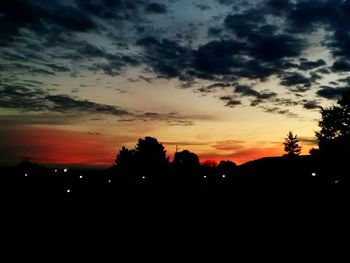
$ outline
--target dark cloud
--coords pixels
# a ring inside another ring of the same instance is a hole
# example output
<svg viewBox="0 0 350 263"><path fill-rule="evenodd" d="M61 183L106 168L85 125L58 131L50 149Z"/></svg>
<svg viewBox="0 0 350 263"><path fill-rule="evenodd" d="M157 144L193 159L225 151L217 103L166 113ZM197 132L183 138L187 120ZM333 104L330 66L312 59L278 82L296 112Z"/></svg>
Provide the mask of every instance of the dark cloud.
<svg viewBox="0 0 350 263"><path fill-rule="evenodd" d="M48 29L48 25L54 26L65 30L69 30L77 32L82 32L91 30L97 27L92 18L85 13L71 5L67 5L63 4L59 1L54 0L49 3L47 1L39 0L35 1L15 0L5 0L0 2L0 10L2 15L0 19L0 27L6 30L2 30L1 36L9 39L18 34L20 29L27 28L35 31L44 32Z"/></svg>
<svg viewBox="0 0 350 263"><path fill-rule="evenodd" d="M283 14L287 12L288 12L294 8L294 2L290 0L268 0L264 2L266 2L266 5L267 13L278 14L282 15Z"/></svg>
<svg viewBox="0 0 350 263"><path fill-rule="evenodd" d="M312 101L308 101L304 103L303 107L306 109L312 110L313 109L319 109L320 107L317 101L315 100L310 100Z"/></svg>
<svg viewBox="0 0 350 263"><path fill-rule="evenodd" d="M45 98L52 103L51 108L52 110L60 112L69 112L74 111L83 112L96 113L117 115L124 115L128 114L126 111L122 110L117 107L109 105L101 104L93 102L86 100L80 100L74 99L66 95L50 95Z"/></svg>
<svg viewBox="0 0 350 263"><path fill-rule="evenodd" d="M96 16L100 18L109 19L116 19L120 20L125 19L130 20L138 14L138 5L143 5L143 1L118 0L75 0L77 6L87 13Z"/></svg>
<svg viewBox="0 0 350 263"><path fill-rule="evenodd" d="M159 77L170 78L178 78L184 86L190 87L200 79L210 80L213 84L198 90L205 93L230 83L252 83L257 80L266 81L271 77L275 78L291 92L305 92L318 82L324 74L350 72L350 0L294 0L264 0L260 1L216 0L218 4L227 5L228 14L219 16L207 29L207 24L191 23L186 30L175 31L166 24L161 28L153 23L154 16L144 14L160 14L169 15L169 19L176 19L177 10L170 10L174 1L130 0L3 0L0 4L0 45L5 46L0 52L0 58L4 61L0 66L1 84L23 86L18 80L30 76L43 75L52 76L71 71L72 76L78 76L82 69L117 76L121 75L126 68L142 65L150 72ZM328 67L324 59L300 59L314 42L308 41L314 32L326 32L320 43L332 53L335 62ZM236 95L249 97L253 106L266 101L280 105L276 93L267 91L259 91L247 86L235 86ZM34 107L47 107L45 103L49 103L53 107L59 102L75 105L76 109L83 109L85 101L80 101L73 98L57 97L48 98L48 94L37 94L32 98L27 94ZM318 96L333 99L339 96L340 88L322 87L317 92ZM196 0L193 7L203 10L216 9L218 5L208 6ZM201 45L197 46L199 37L195 32L200 29L206 29L210 39L201 38ZM14 88L14 101L20 102L26 91ZM235 97L221 100L231 107L242 103ZM313 108L312 102L305 102L304 107ZM102 41L94 41L94 35L100 36ZM135 45L136 32L140 38ZM248 82L239 82L241 78L248 79ZM22 109L29 107L24 101ZM109 45L103 39L114 42ZM96 110L98 105L89 105ZM64 107L57 104L56 108Z"/></svg>
<svg viewBox="0 0 350 263"><path fill-rule="evenodd" d="M235 90L235 92L241 94L242 96L246 96L255 97L256 99L263 100L272 98L277 96L277 94L272 92L259 92L248 86L244 85L236 85Z"/></svg>
<svg viewBox="0 0 350 263"><path fill-rule="evenodd" d="M288 98L274 98L271 102L276 105L283 106L295 106L299 105L299 102Z"/></svg>
<svg viewBox="0 0 350 263"><path fill-rule="evenodd" d="M263 108L265 112L269 113L273 113L278 114L285 115L289 117L294 118L298 116L298 115L294 113L287 109L283 109L279 107L271 107L261 106L261 108Z"/></svg>
<svg viewBox="0 0 350 263"><path fill-rule="evenodd" d="M224 40L220 41L212 41L204 45L200 46L197 50L193 52L194 59L192 65L194 69L208 74L209 76L217 74L224 75L231 74L235 73L233 68L242 66L242 61L240 61L239 55L246 49L246 45L244 43L232 40Z"/></svg>
<svg viewBox="0 0 350 263"><path fill-rule="evenodd" d="M333 100L338 98L349 88L336 88L328 86L320 86L321 89L316 92L318 96L328 99L329 99Z"/></svg>
<svg viewBox="0 0 350 263"><path fill-rule="evenodd" d="M127 115L128 112L115 106L97 103L86 100L81 100L75 99L67 95L51 95L38 88L32 89L18 85L2 85L0 88L0 107L5 108L16 109L24 111L45 111L67 113L71 113L78 112L82 113L105 114L109 114L119 116Z"/></svg>
<svg viewBox="0 0 350 263"><path fill-rule="evenodd" d="M57 72L68 72L71 70L67 67L62 65L52 64L54 63L48 63L50 64L45 64L45 66L46 66L52 70L52 71Z"/></svg>
<svg viewBox="0 0 350 263"><path fill-rule="evenodd" d="M306 77L303 75L297 72L293 72L291 73L285 73L281 78L281 85L287 86L289 87L291 86L302 85L305 87L310 87L312 82L310 78Z"/></svg>
<svg viewBox="0 0 350 263"><path fill-rule="evenodd" d="M45 98L45 93L41 90L37 88L32 89L19 85L14 84L12 85L4 84L0 86L0 108L10 108L23 110L34 111L41 111L46 109Z"/></svg>
<svg viewBox="0 0 350 263"><path fill-rule="evenodd" d="M221 88L223 89L231 86L231 84L229 83L225 83L227 82L221 83L221 82L219 83L214 83L210 85L205 87L200 87L202 88L198 89L199 91L204 93L213 92L211 91L218 89L216 88Z"/></svg>
<svg viewBox="0 0 350 263"><path fill-rule="evenodd" d="M299 69L304 71L309 70L310 70L321 67L321 66L325 66L326 64L326 62L322 59L320 59L316 61L301 61L300 66L299 64Z"/></svg>
<svg viewBox="0 0 350 263"><path fill-rule="evenodd" d="M202 4L197 4L196 7L200 9L202 11L204 11L212 9L210 6Z"/></svg>
<svg viewBox="0 0 350 263"><path fill-rule="evenodd" d="M48 36L53 33L63 32L68 35L71 32L97 32L104 27L102 21L135 20L139 17L141 6L143 7L145 1L141 0L136 1L122 0L65 0L67 1L52 0L48 1L44 0L4 0L0 2L0 26L2 29L0 33L1 40L0 45L6 46L10 44L17 36L22 35L21 29L31 30L42 37ZM151 8L155 6L149 7L156 12L159 8ZM160 8L163 5L159 4Z"/></svg>
<svg viewBox="0 0 350 263"><path fill-rule="evenodd" d="M151 66L152 69L162 77L170 78L177 77L188 67L189 59L191 58L191 54L190 50L180 45L174 41L164 39L160 41L153 37L148 37L137 40L137 45L141 46L145 49L145 54L143 60L144 63Z"/></svg>
<svg viewBox="0 0 350 263"><path fill-rule="evenodd" d="M324 67L319 69L318 68L315 72L317 73L324 74L329 74L332 72L328 69L330 68Z"/></svg>
<svg viewBox="0 0 350 263"><path fill-rule="evenodd" d="M278 34L280 35L267 36L262 35L255 39L254 44L251 49L251 53L257 57L265 61L272 61L281 59L285 58L298 57L306 46L305 45L304 40L290 35L284 34Z"/></svg>
<svg viewBox="0 0 350 263"><path fill-rule="evenodd" d="M84 57L107 57L107 53L105 51L98 47L94 45L88 43L84 43L84 45L81 45L79 49L79 54L83 56Z"/></svg>
<svg viewBox="0 0 350 263"><path fill-rule="evenodd" d="M256 9L249 9L249 10L243 13L232 15L228 15L225 19L224 24L227 29L241 38L242 37L248 37L259 29L259 25L263 24L266 22L264 14L260 11Z"/></svg>
<svg viewBox="0 0 350 263"><path fill-rule="evenodd" d="M319 26L325 25L330 27L335 25L343 15L341 8L341 0L322 0L320 1L298 1L294 9L290 13L288 20L290 23L290 30L293 32L308 32L313 31Z"/></svg>
<svg viewBox="0 0 350 263"><path fill-rule="evenodd" d="M145 10L147 13L156 14L163 14L167 13L167 9L166 5L159 3L150 3L145 6Z"/></svg>
<svg viewBox="0 0 350 263"><path fill-rule="evenodd" d="M349 87L350 85L350 76L348 77L347 77L339 79L337 80L340 82L346 83Z"/></svg>
<svg viewBox="0 0 350 263"><path fill-rule="evenodd" d="M241 101L236 99L234 96L224 96L220 97L220 100L224 101L226 103L225 106L233 108L234 107L241 104Z"/></svg>
<svg viewBox="0 0 350 263"><path fill-rule="evenodd" d="M216 37L220 35L222 33L223 29L216 27L211 27L209 28L208 29L208 36L212 37Z"/></svg>
<svg viewBox="0 0 350 263"><path fill-rule="evenodd" d="M332 66L332 70L338 72L345 72L343 71L347 72L350 71L350 63L348 61L344 60L337 60L337 62L336 60Z"/></svg>

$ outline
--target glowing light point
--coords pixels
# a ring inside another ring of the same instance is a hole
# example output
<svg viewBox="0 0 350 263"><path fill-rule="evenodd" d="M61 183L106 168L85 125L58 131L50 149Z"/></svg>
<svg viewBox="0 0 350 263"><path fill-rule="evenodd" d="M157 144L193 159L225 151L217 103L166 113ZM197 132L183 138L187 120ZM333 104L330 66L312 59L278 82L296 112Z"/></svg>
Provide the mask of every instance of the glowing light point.
<svg viewBox="0 0 350 263"><path fill-rule="evenodd" d="M81 175L78 177L81 179L84 177Z"/></svg>
<svg viewBox="0 0 350 263"><path fill-rule="evenodd" d="M145 179L147 178L144 176L142 176L143 181Z"/></svg>
<svg viewBox="0 0 350 263"><path fill-rule="evenodd" d="M109 178L108 183L111 183L111 180Z"/></svg>
<svg viewBox="0 0 350 263"><path fill-rule="evenodd" d="M341 181L339 180L335 180L335 182L333 183L337 184Z"/></svg>
<svg viewBox="0 0 350 263"><path fill-rule="evenodd" d="M67 189L66 192L69 193L71 192L71 189Z"/></svg>
<svg viewBox="0 0 350 263"><path fill-rule="evenodd" d="M65 173L69 170L66 168L62 171Z"/></svg>
<svg viewBox="0 0 350 263"><path fill-rule="evenodd" d="M29 175L27 173L23 176L27 177Z"/></svg>
<svg viewBox="0 0 350 263"><path fill-rule="evenodd" d="M208 177L206 176L202 177L205 179Z"/></svg>
<svg viewBox="0 0 350 263"><path fill-rule="evenodd" d="M227 175L222 175L222 178L225 178L226 176Z"/></svg>
<svg viewBox="0 0 350 263"><path fill-rule="evenodd" d="M56 169L53 171L56 173L59 171Z"/></svg>
<svg viewBox="0 0 350 263"><path fill-rule="evenodd" d="M310 175L314 177L316 176L316 173L314 172Z"/></svg>

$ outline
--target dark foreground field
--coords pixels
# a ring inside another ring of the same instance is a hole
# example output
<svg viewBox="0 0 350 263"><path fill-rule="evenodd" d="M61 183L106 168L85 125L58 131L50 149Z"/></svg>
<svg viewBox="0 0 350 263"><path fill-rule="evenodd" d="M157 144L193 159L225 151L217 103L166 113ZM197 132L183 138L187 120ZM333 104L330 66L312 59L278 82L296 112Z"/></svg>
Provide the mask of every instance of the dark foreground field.
<svg viewBox="0 0 350 263"><path fill-rule="evenodd" d="M281 175L280 170L266 174L261 169L258 175L252 174L253 169L250 164L229 175L204 175L192 180L181 180L171 176L153 181L151 175L141 175L130 181L122 180L110 171L83 170L41 169L34 171L24 171L18 168L2 169L1 179L0 202L2 229L16 246L25 239L24 246L36 244L36 239L40 238L40 243L50 247L46 240L61 240L65 249L72 249L86 241L95 246L102 241L111 244L105 240L106 236L131 248L150 246L157 250L162 245L169 248L170 241L179 246L185 244L191 249L195 244L229 244L233 240L248 249L254 244L260 246L272 238L275 243L294 237L308 245L306 240L300 237L308 233L314 238L329 233L343 233L343 226L348 224L346 217L350 201L347 181L343 179L324 178L316 172L306 170L297 175L292 167ZM90 237L97 235L99 239Z"/></svg>
<svg viewBox="0 0 350 263"><path fill-rule="evenodd" d="M305 202L312 200L316 201L338 199L343 201L348 192L349 185L345 175L324 175L321 171L308 167L300 170L292 166L287 169L283 168L286 164L282 163L283 167L268 168L273 159L264 159L252 164L248 163L237 168L234 172L225 174L202 174L189 179L179 178L173 175L167 175L161 178L152 178L152 175L144 174L138 175L129 180L123 179L113 173L113 170L95 170L42 168L24 170L17 167L1 169L0 190L2 203L21 202L25 203L34 200L44 202L52 200L66 202L78 201L83 202L96 201L100 200L106 203L114 203L125 204L130 203L139 204L143 203L182 202L214 203L223 204L232 206L246 203L257 204L261 202L277 203L283 200L294 201L300 201L305 197Z"/></svg>

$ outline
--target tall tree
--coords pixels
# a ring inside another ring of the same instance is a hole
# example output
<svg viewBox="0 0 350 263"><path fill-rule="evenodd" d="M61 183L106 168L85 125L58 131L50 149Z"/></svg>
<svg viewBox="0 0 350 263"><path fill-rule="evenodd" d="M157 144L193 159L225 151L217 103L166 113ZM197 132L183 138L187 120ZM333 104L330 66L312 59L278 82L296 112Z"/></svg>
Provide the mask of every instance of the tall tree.
<svg viewBox="0 0 350 263"><path fill-rule="evenodd" d="M135 154L135 150L130 150L126 148L123 146L120 150L116 157L115 162L115 166L119 174L124 175L129 175L129 176L134 173L135 169L135 160L136 162Z"/></svg>
<svg viewBox="0 0 350 263"><path fill-rule="evenodd" d="M137 159L137 167L140 173L146 176L157 177L164 175L167 171L169 161L166 155L166 151L161 143L159 143L157 139L152 137L145 137L144 139L140 138L135 148L136 157Z"/></svg>
<svg viewBox="0 0 350 263"><path fill-rule="evenodd" d="M321 159L321 166L323 174L334 183L344 176L349 168L348 164L350 148L350 88L347 91L343 93L340 99L338 100L337 105L327 108L321 110L322 118L319 123L320 131L315 133L318 140Z"/></svg>
<svg viewBox="0 0 350 263"><path fill-rule="evenodd" d="M324 152L341 153L348 152L350 151L350 89L341 95L343 96L338 100L337 105L327 108L321 110L322 119L319 123L321 130L315 133L318 140L319 144L320 150Z"/></svg>
<svg viewBox="0 0 350 263"><path fill-rule="evenodd" d="M299 140L297 136L298 135L293 135L293 134L290 130L289 132L286 138L285 137L284 147L284 151L285 151L287 156L296 156L300 154L301 152L302 147L298 145Z"/></svg>

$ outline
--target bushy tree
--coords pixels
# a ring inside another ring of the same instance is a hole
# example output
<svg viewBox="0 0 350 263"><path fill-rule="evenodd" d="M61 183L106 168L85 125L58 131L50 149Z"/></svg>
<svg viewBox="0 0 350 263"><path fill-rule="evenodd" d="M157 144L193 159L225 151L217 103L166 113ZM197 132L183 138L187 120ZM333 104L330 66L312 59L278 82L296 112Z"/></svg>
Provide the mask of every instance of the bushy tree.
<svg viewBox="0 0 350 263"><path fill-rule="evenodd" d="M162 144L157 141L157 139L151 137L139 138L139 140L134 150L128 150L126 147L122 147L116 157L115 164L115 168L118 174L128 179L132 178L137 179L148 177L149 178L155 178L165 174L167 172L168 160L166 156L166 152Z"/></svg>
<svg viewBox="0 0 350 263"><path fill-rule="evenodd" d="M184 150L180 152L176 152L174 158L172 165L176 176L185 179L190 179L195 177L193 176L197 176L199 172L200 164L199 158L196 154L191 152L187 150Z"/></svg>
<svg viewBox="0 0 350 263"><path fill-rule="evenodd" d="M321 110L322 119L319 123L321 130L315 133L318 140L321 152L330 152L334 153L338 152L344 153L348 153L350 149L350 89L341 95L343 96L338 100L337 105L327 108Z"/></svg>
<svg viewBox="0 0 350 263"><path fill-rule="evenodd" d="M319 123L320 131L315 133L318 140L321 159L321 165L323 173L334 182L342 176L347 174L343 172L349 169L348 164L350 149L350 89L341 95L336 105L325 109L321 109L322 118Z"/></svg>
<svg viewBox="0 0 350 263"><path fill-rule="evenodd" d="M286 151L286 156L296 156L300 154L301 152L302 147L298 145L299 140L297 136L298 135L293 135L293 134L290 130L289 132L286 138L285 137L284 148L285 153Z"/></svg>
<svg viewBox="0 0 350 263"><path fill-rule="evenodd" d="M139 172L148 176L157 177L165 174L166 172L169 161L166 155L166 151L161 143L159 143L157 139L152 137L145 137L144 139L140 138L135 148L135 151L137 160L137 164L141 168Z"/></svg>
<svg viewBox="0 0 350 263"><path fill-rule="evenodd" d="M235 163L231 161L220 161L220 162L216 168L219 174L222 175L232 175L234 172L237 166L236 163Z"/></svg>
<svg viewBox="0 0 350 263"><path fill-rule="evenodd" d="M134 174L135 170L135 164L136 160L135 155L135 150L130 150L123 146L120 150L116 157L115 162L115 166L119 174L123 175Z"/></svg>

